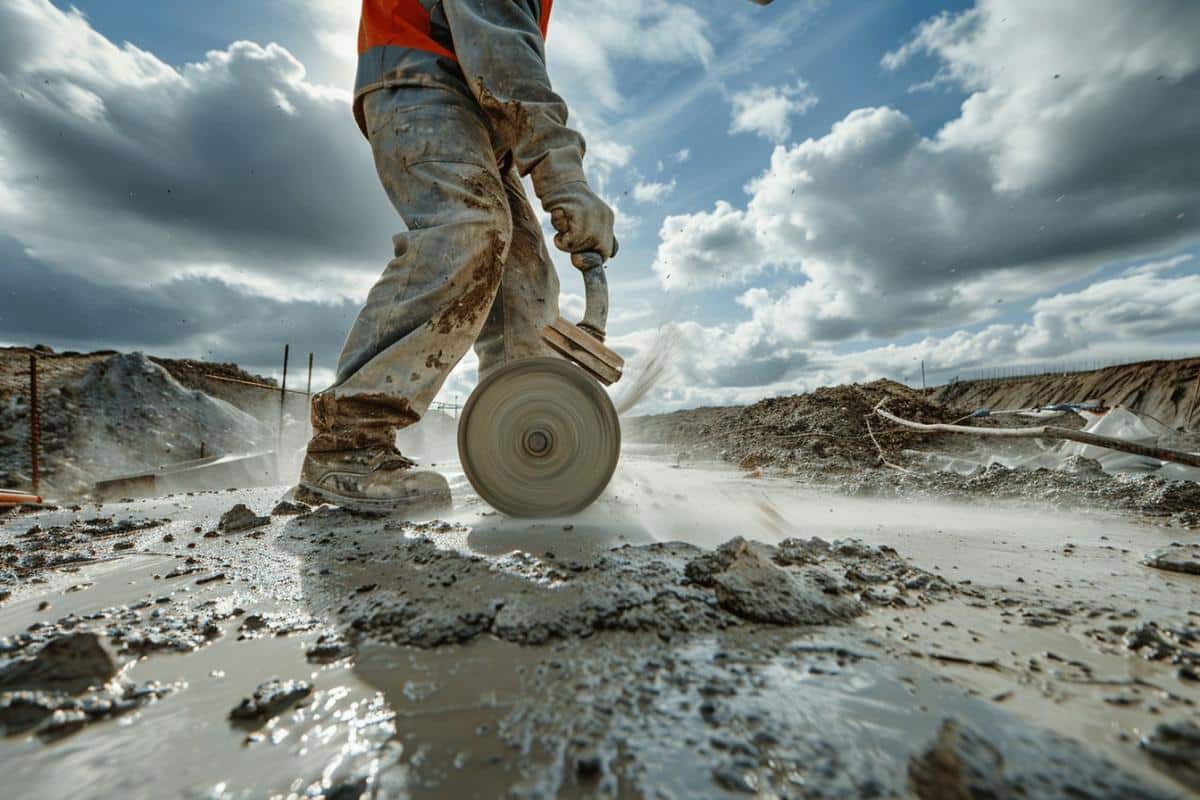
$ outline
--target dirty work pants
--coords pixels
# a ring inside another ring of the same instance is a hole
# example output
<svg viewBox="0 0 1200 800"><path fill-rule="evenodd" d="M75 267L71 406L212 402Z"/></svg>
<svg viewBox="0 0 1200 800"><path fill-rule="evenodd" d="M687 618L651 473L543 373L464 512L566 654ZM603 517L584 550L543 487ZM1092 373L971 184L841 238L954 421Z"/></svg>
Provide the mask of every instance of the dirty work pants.
<svg viewBox="0 0 1200 800"><path fill-rule="evenodd" d="M308 449L314 452L391 444L395 429L412 424L424 414L451 371L474 342L481 378L509 360L549 354L540 337L542 328L558 316L559 282L538 222L518 176L511 167L498 167L486 123L474 100L453 93L394 88L377 90L365 96L363 108L378 173L388 196L409 230L394 237L394 255L353 325L340 357L335 385L312 399L314 438Z"/></svg>

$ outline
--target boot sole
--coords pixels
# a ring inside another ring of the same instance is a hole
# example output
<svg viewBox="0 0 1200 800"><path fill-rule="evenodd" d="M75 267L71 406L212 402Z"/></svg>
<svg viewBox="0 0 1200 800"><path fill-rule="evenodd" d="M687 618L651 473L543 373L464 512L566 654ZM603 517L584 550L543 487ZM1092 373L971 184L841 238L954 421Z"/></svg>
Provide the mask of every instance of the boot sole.
<svg viewBox="0 0 1200 800"><path fill-rule="evenodd" d="M326 503L352 510L381 513L392 513L400 511L430 510L451 507L452 499L449 493L416 494L401 498L363 498L338 494L300 481L294 494L296 500L311 505ZM314 498L318 503L308 502Z"/></svg>

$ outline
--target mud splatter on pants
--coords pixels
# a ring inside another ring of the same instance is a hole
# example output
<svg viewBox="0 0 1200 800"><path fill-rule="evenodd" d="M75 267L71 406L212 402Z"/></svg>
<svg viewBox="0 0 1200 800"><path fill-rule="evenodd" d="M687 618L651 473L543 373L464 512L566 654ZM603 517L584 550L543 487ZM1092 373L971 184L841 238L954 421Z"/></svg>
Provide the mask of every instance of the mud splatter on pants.
<svg viewBox="0 0 1200 800"><path fill-rule="evenodd" d="M541 341L540 330L558 316L559 281L535 214L514 168L498 168L486 121L474 102L449 92L431 102L429 93L383 88L364 97L364 112L379 178L408 230L394 237L394 257L372 289L351 330L339 359L335 386L313 397L311 453L390 444L395 430L420 420L453 368L473 343L480 362L480 377L512 359L550 354Z"/></svg>

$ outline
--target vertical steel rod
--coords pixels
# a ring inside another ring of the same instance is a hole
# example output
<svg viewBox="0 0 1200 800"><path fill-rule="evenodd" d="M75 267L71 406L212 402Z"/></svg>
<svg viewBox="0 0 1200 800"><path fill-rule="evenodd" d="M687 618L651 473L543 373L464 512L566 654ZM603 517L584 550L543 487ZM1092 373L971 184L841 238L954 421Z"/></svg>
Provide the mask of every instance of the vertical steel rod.
<svg viewBox="0 0 1200 800"><path fill-rule="evenodd" d="M30 447L32 490L35 495L39 494L40 486L40 465L39 461L40 441L40 423L37 362L36 356L31 353L29 358L30 382L29 386L30 404Z"/></svg>
<svg viewBox="0 0 1200 800"><path fill-rule="evenodd" d="M277 459L282 453L284 426L284 420L286 401L286 387L288 367L290 348L290 344L285 344L283 363L283 368L280 392L280 404L278 430Z"/></svg>
<svg viewBox="0 0 1200 800"><path fill-rule="evenodd" d="M311 351L308 356L308 373L306 395L311 397L312 376L314 360L314 355Z"/></svg>

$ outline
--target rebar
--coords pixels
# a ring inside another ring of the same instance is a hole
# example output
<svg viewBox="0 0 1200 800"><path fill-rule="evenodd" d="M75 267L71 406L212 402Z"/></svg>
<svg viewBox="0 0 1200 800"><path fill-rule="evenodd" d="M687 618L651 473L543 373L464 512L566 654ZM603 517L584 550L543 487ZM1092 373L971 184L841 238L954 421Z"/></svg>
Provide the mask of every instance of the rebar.
<svg viewBox="0 0 1200 800"><path fill-rule="evenodd" d="M40 465L39 461L40 441L40 423L37 362L36 356L31 353L29 357L30 393L30 451L32 490L35 495L39 494L40 484Z"/></svg>
<svg viewBox="0 0 1200 800"><path fill-rule="evenodd" d="M284 427L287 392L286 386L290 348L290 344L285 344L282 375L280 390L280 403L278 427L277 456L281 456L283 447Z"/></svg>

